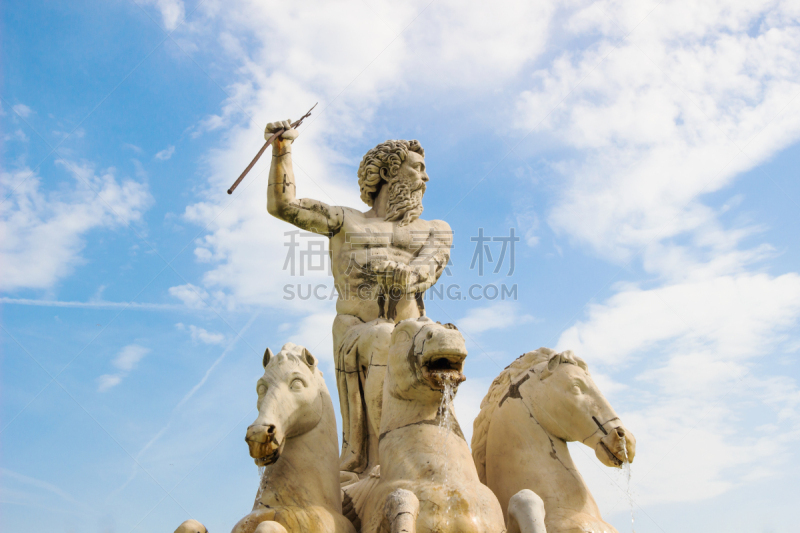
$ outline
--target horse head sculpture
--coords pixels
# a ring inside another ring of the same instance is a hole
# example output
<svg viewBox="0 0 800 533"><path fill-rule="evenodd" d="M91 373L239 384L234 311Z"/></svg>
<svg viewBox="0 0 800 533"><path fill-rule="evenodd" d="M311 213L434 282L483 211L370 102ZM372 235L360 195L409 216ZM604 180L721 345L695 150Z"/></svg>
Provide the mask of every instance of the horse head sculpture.
<svg viewBox="0 0 800 533"><path fill-rule="evenodd" d="M392 334L389 352L389 361L386 379L389 383L388 388L389 394L394 397L409 399L413 398L418 401L432 400L437 406L446 387L456 387L466 379L463 373L463 366L467 353L463 338L454 325L438 323L424 317L419 319L410 319L398 323Z"/></svg>
<svg viewBox="0 0 800 533"><path fill-rule="evenodd" d="M492 533L504 530L504 516L497 499L488 487L480 483L467 443L455 419L450 400L456 387L464 381L463 366L467 353L463 337L452 323L443 325L424 317L400 321L392 332L385 378L379 442L380 472L345 488L361 524L361 533L426 533L430 532L453 533L459 532ZM507 529L512 532L543 533L543 503L531 490L512 496Z"/></svg>
<svg viewBox="0 0 800 533"><path fill-rule="evenodd" d="M258 417L248 428L245 437L250 455L258 466L265 469L252 511L237 523L231 533L356 533L353 525L342 514L338 464L338 443L333 405L316 358L304 347L287 342L276 356L268 347L262 361L265 373L256 381Z"/></svg>
<svg viewBox="0 0 800 533"><path fill-rule="evenodd" d="M303 434L315 427L321 420L323 411L322 407L323 397L320 393L321 388L325 387L321 372L317 368L317 359L305 348L288 342L276 357L268 347L263 357L264 375L257 381L257 406L259 413L254 423L248 427L245 439L249 447L250 454L258 466L270 465L276 462L281 454L287 438Z"/></svg>
<svg viewBox="0 0 800 533"><path fill-rule="evenodd" d="M558 353L545 347L522 355L495 379L481 405L481 411L475 421L472 442L472 453L481 480L494 491L504 509L509 498L523 488L532 490L545 501L547 531L551 533L574 531L614 532L614 528L602 520L598 507L571 459L566 442L577 441L593 448L598 459L606 466L617 467L634 460L637 443L632 432L625 428L617 414L592 380L585 362L570 351Z"/></svg>
<svg viewBox="0 0 800 533"><path fill-rule="evenodd" d="M591 378L586 363L571 351L548 355L543 353L547 360L537 363L533 368L543 386L531 389L530 404L540 415L537 419L551 434L565 441L578 441L594 449L597 458L606 466L617 467L633 461L637 444L633 433L625 429L614 410Z"/></svg>

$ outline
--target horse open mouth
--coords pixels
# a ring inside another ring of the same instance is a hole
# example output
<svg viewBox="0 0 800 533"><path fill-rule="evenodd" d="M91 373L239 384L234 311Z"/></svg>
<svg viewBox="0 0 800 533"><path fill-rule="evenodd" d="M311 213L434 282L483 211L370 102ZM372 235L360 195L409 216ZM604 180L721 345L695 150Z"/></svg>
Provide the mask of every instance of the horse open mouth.
<svg viewBox="0 0 800 533"><path fill-rule="evenodd" d="M467 354L460 352L440 352L428 355L426 354L421 368L423 377L433 388L441 390L448 384L456 386L467 379L463 374L463 364Z"/></svg>
<svg viewBox="0 0 800 533"><path fill-rule="evenodd" d="M629 462L633 461L635 455L636 441L632 434L621 427L616 427L599 440L595 448L595 452L598 459L607 466L614 467L620 467Z"/></svg>
<svg viewBox="0 0 800 533"><path fill-rule="evenodd" d="M619 467L623 466L624 460L611 451L608 447L604 442L600 441L597 445L596 450L596 455L602 462L608 466Z"/></svg>
<svg viewBox="0 0 800 533"><path fill-rule="evenodd" d="M278 444L273 440L266 443L248 442L251 447L251 456L258 467L267 466L275 463L280 457L284 446L284 442Z"/></svg>
<svg viewBox="0 0 800 533"><path fill-rule="evenodd" d="M279 445L281 446L276 447L272 452L264 456L253 459L258 467L265 466L274 464L278 460L280 456L282 451L283 445Z"/></svg>

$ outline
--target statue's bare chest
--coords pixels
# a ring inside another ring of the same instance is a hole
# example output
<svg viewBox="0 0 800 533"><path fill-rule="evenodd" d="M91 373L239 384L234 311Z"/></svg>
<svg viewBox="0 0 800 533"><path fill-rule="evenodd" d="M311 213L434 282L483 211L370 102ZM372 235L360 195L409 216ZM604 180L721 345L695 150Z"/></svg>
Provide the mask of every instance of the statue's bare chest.
<svg viewBox="0 0 800 533"><path fill-rule="evenodd" d="M343 249L389 249L414 254L425 244L429 234L429 230L422 221L417 221L407 226L400 227L396 223L373 219L363 218L348 221L346 220L339 235Z"/></svg>

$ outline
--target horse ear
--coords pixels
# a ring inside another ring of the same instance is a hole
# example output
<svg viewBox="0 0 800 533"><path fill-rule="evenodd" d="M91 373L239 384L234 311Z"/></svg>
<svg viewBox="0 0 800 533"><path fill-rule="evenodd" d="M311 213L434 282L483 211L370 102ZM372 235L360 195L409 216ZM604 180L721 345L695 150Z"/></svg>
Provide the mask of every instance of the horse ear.
<svg viewBox="0 0 800 533"><path fill-rule="evenodd" d="M317 366L317 359L305 348L303 348L302 357L304 361L309 367L313 369Z"/></svg>
<svg viewBox="0 0 800 533"><path fill-rule="evenodd" d="M267 365L270 360L274 355L269 347L267 347L263 357L262 364L265 369Z"/></svg>
<svg viewBox="0 0 800 533"><path fill-rule="evenodd" d="M542 369L540 376L540 380L544 379L551 375L557 368L562 361L562 354L558 353L551 356L547 363L546 367Z"/></svg>

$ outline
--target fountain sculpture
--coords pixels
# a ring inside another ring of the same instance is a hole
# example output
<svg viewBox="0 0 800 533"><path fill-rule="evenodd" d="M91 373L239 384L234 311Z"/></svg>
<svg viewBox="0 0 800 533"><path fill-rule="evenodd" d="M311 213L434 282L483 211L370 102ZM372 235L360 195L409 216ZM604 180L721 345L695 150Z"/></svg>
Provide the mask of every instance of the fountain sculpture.
<svg viewBox="0 0 800 533"><path fill-rule="evenodd" d="M472 452L481 481L490 487L502 505L521 489L531 489L545 501L547 531L552 532L616 532L611 525L602 520L598 507L575 466L566 445L570 441L580 442L594 449L598 459L607 466L618 467L635 457L635 437L622 424L619 418L592 380L585 362L569 351L560 353L544 348L521 355L495 379L481 405L481 410L474 423Z"/></svg>
<svg viewBox="0 0 800 533"><path fill-rule="evenodd" d="M287 342L276 356L268 347L263 360L264 374L258 381L258 417L247 431L246 440L255 463L264 469L252 512L238 522L232 533L434 533L545 533L612 533L568 454L566 441L579 441L591 447L604 465L618 467L634 458L636 441L591 380L586 364L570 352L557 353L545 347L522 356L499 375L481 404L470 451L453 412L452 399L464 377L462 370L467 351L457 326L432 321L425 313L424 292L436 283L448 262L453 235L447 222L421 220L422 200L428 180L423 149L417 141L386 141L366 153L357 172L362 200L371 208L366 212L296 197L290 149L298 134L289 120L267 124L266 139L276 132L268 181L267 212L299 228L328 237L332 271L338 295L333 331L336 378L343 425L343 439L339 453L333 407L315 357L304 347Z"/></svg>

